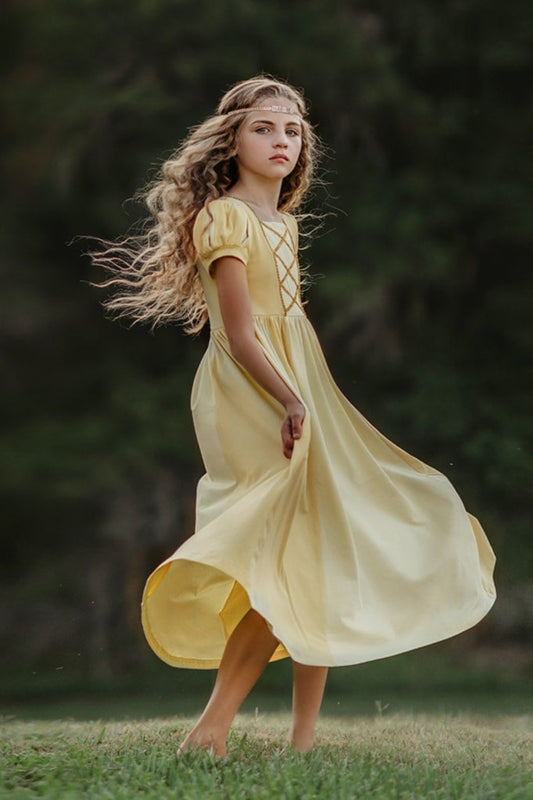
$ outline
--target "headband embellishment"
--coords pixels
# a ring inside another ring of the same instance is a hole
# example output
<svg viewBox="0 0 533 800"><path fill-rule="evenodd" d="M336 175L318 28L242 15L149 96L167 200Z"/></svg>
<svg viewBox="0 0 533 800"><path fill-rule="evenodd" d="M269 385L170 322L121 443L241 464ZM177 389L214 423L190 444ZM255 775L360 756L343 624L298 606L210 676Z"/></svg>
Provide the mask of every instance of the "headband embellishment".
<svg viewBox="0 0 533 800"><path fill-rule="evenodd" d="M226 116L230 115L248 113L255 111L271 111L277 113L293 114L302 117L296 106L268 105L270 106L258 106L231 110L223 113L222 115Z"/></svg>

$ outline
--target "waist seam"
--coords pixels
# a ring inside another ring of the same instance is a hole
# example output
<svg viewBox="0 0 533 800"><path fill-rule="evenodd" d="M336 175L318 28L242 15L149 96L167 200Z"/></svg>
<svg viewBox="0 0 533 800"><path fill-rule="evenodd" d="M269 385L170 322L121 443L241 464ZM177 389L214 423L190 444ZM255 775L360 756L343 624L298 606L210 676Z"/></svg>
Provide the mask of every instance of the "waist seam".
<svg viewBox="0 0 533 800"><path fill-rule="evenodd" d="M308 318L304 312L299 314L253 314L251 319L263 319L267 318L278 319L303 319L307 320ZM224 325L210 326L211 333L220 330L224 331Z"/></svg>

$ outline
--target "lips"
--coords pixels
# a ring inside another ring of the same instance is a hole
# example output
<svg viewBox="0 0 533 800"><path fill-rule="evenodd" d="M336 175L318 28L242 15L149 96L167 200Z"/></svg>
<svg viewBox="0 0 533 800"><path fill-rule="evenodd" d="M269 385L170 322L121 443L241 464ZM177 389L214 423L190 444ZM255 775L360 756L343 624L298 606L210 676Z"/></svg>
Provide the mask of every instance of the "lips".
<svg viewBox="0 0 533 800"><path fill-rule="evenodd" d="M269 160L282 161L286 162L289 160L286 156L279 154L270 158Z"/></svg>

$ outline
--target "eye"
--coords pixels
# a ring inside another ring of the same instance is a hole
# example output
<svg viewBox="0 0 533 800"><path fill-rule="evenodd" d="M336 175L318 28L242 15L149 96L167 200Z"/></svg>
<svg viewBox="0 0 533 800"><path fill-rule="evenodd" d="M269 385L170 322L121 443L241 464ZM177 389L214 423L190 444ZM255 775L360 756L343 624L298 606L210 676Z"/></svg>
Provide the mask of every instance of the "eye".
<svg viewBox="0 0 533 800"><path fill-rule="evenodd" d="M290 134L292 136L299 136L299 131L295 129L288 129L286 134Z"/></svg>
<svg viewBox="0 0 533 800"><path fill-rule="evenodd" d="M260 133L261 132L269 132L270 129L266 126L261 126L263 127L256 128L255 131L256 132Z"/></svg>

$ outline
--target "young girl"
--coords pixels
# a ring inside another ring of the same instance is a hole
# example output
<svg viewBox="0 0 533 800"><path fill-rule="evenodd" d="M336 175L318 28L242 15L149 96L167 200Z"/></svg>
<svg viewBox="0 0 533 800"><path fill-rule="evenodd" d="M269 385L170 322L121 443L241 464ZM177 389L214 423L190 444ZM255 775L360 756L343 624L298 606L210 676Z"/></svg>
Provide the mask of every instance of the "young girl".
<svg viewBox="0 0 533 800"><path fill-rule="evenodd" d="M124 289L104 303L108 308L139 321L182 320L192 334L210 320L210 340L192 385L192 416L206 471L198 484L196 532L149 576L142 600L142 622L148 642L159 657L175 667L219 669L207 707L176 752L205 747L224 757L228 732L236 712L269 661L291 657L293 669L293 718L288 740L297 751L311 750L328 667L355 664L396 654L450 637L476 624L494 604L494 553L477 519L468 514L447 477L390 442L347 401L334 382L301 301L296 212L311 184L317 144L301 93L289 85L261 76L235 85L223 97L215 114L193 131L163 167L161 176L146 196L155 223L145 236L128 240L92 257L115 273L105 284Z"/></svg>

